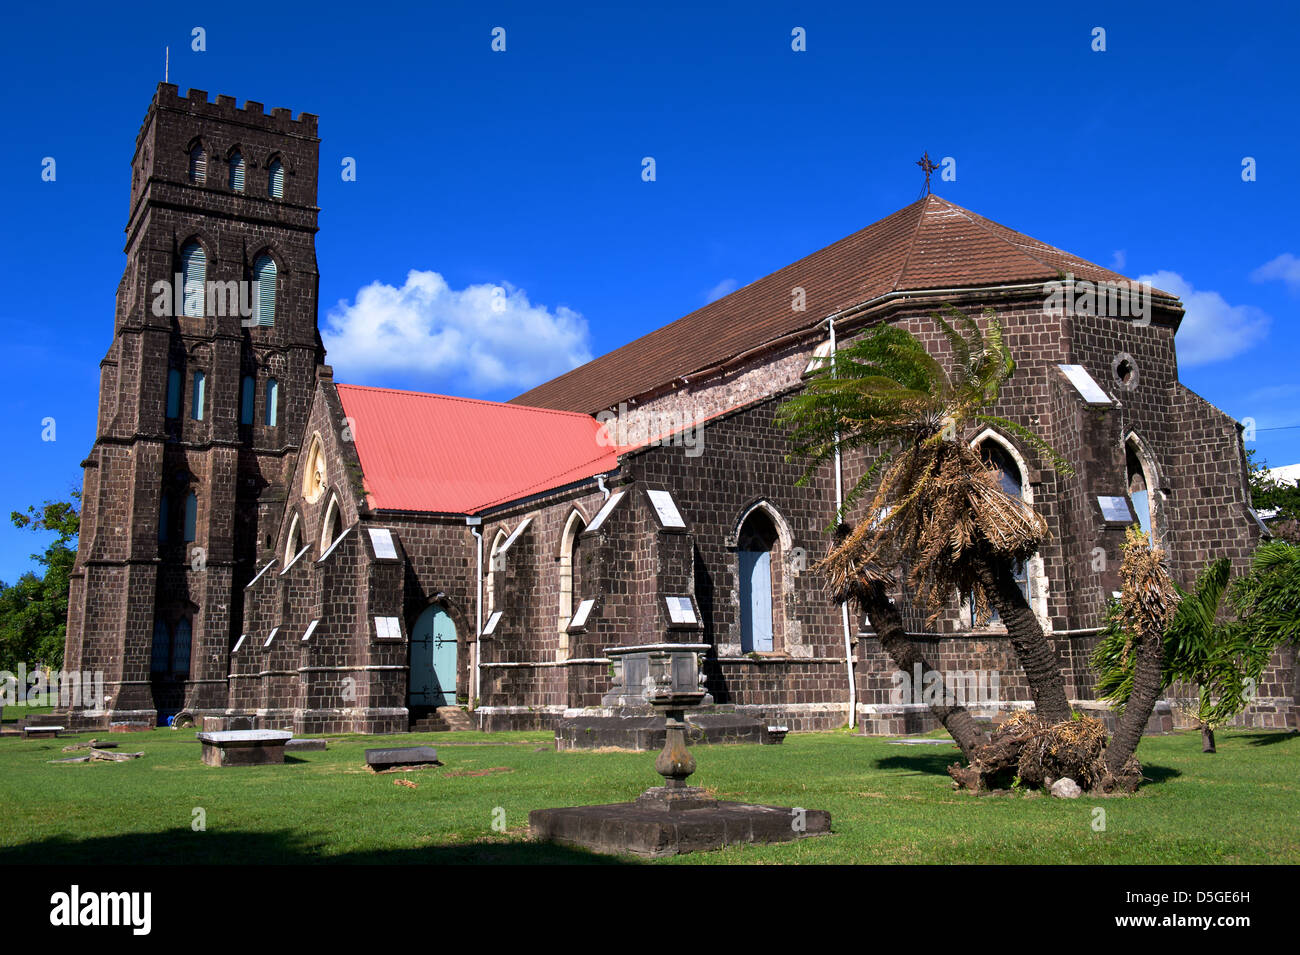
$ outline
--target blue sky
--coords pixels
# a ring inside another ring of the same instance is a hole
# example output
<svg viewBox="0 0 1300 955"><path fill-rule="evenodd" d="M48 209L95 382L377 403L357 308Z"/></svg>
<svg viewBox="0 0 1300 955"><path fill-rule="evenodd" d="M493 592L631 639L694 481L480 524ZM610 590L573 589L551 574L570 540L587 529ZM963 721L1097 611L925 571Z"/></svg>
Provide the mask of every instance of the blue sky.
<svg viewBox="0 0 1300 955"><path fill-rule="evenodd" d="M189 15L184 4L135 4L122 10L41 3L11 9L0 47L8 127L0 160L5 209L0 406L9 464L0 475L0 513L69 493L94 436L98 364L110 342L134 140L170 47L172 83L321 115L320 320L340 380L506 399L589 355L600 354L899 209L919 196L918 155L955 158L957 177L934 191L992 219L1135 277L1158 274L1187 296L1189 325L1180 336L1181 380L1233 416L1256 419L1259 453L1275 466L1300 461L1300 427L1300 406L1296 315L1300 300L1300 183L1296 178L1296 47L1300 16L1292 6L1181 4L1134 10L1130 4L1029 5L992 11L984 5L655 4L541 10L538 4L321 5L306 19L297 5L268 3ZM0 579L13 581L43 542L4 523L0 530ZM397 316L415 324L393 348L363 347L376 321ZM495 286L508 290L506 314L493 331L481 328L485 298ZM356 159L357 181L341 180L342 157ZM1256 159L1257 181L1242 182L1242 158ZM492 52L492 29L506 28L506 52ZM806 29L807 51L791 50L793 28ZM641 180L644 156L656 159L656 181ZM206 51L191 50L193 27L205 28ZM57 161L55 182L40 179L45 156ZM1106 29L1106 51L1092 51L1094 27ZM42 441L44 418L55 418L55 441Z"/></svg>

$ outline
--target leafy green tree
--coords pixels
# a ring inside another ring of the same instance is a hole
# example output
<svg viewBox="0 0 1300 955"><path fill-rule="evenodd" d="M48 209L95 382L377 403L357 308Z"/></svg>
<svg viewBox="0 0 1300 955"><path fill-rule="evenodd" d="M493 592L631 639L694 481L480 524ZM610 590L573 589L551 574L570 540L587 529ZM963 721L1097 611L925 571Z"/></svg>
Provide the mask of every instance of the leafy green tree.
<svg viewBox="0 0 1300 955"><path fill-rule="evenodd" d="M1276 536L1293 544L1300 543L1300 485L1277 481L1271 474L1266 462L1262 460L1255 461L1256 449L1248 449L1246 453L1248 476L1252 505L1257 512L1276 512L1274 517L1270 519L1270 528Z"/></svg>
<svg viewBox="0 0 1300 955"><path fill-rule="evenodd" d="M73 490L70 501L48 501L40 507L29 507L26 512L11 512L11 520L16 527L55 533L55 538L43 552L31 556L43 569L43 573L27 572L13 585L0 584L0 669L16 672L20 662L31 668L39 664L57 668L62 666L67 619L70 576L75 559L80 520L80 492Z"/></svg>

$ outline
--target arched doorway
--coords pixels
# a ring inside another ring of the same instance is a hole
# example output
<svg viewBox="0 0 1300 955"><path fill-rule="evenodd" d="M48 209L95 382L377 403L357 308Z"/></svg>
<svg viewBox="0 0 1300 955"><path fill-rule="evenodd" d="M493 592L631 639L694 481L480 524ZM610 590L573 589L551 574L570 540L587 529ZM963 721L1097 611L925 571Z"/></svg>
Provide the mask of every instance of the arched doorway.
<svg viewBox="0 0 1300 955"><path fill-rule="evenodd" d="M737 538L738 551L741 646L742 653L759 652L772 652L774 647L773 580L773 556L777 549L780 534L764 508L756 506L745 519Z"/></svg>
<svg viewBox="0 0 1300 955"><path fill-rule="evenodd" d="M424 609L410 632L410 659L409 702L411 707L435 707L456 705L457 634L454 622L445 608L436 604Z"/></svg>

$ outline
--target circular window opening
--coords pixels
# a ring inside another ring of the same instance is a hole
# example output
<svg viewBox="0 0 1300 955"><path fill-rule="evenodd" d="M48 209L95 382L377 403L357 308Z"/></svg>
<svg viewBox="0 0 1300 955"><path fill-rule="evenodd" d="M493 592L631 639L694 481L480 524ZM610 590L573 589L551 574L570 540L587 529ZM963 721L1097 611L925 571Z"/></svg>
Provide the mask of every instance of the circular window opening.
<svg viewBox="0 0 1300 955"><path fill-rule="evenodd" d="M1137 385L1139 376L1136 362L1129 353L1120 353L1114 359L1112 365L1113 376L1116 383L1127 390L1133 390Z"/></svg>

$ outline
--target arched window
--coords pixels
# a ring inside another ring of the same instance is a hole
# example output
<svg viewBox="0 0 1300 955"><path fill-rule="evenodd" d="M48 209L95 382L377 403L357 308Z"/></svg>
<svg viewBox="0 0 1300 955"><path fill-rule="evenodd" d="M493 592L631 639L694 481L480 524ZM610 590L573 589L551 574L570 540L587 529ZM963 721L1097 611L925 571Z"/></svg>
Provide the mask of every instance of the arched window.
<svg viewBox="0 0 1300 955"><path fill-rule="evenodd" d="M255 385L255 378L251 375L246 375L242 377L241 388L241 406L240 421L241 425L252 425L254 419Z"/></svg>
<svg viewBox="0 0 1300 955"><path fill-rule="evenodd" d="M201 422L204 418L204 414L206 394L206 374L200 370L193 373L193 379L191 416L193 420Z"/></svg>
<svg viewBox="0 0 1300 955"><path fill-rule="evenodd" d="M580 601L582 568L579 538L586 525L581 513L575 509L568 517L562 534L559 561L559 613L558 620L559 646L562 660L568 656L568 634L567 629L577 605Z"/></svg>
<svg viewBox="0 0 1300 955"><path fill-rule="evenodd" d="M489 552L488 571L485 583L485 596L487 607L485 612L489 615L495 608L495 587L496 573L498 569L505 569L501 565L504 559L499 553L509 537L503 529L498 531L494 538Z"/></svg>
<svg viewBox="0 0 1300 955"><path fill-rule="evenodd" d="M274 378L269 378L266 384L265 393L265 401L264 424L268 426L276 426L278 422L278 381Z"/></svg>
<svg viewBox="0 0 1300 955"><path fill-rule="evenodd" d="M176 419L180 417L181 399L181 371L175 367L169 369L168 378L166 404L166 418L171 419Z"/></svg>
<svg viewBox="0 0 1300 955"><path fill-rule="evenodd" d="M165 543L168 539L169 535L171 515L170 495L167 491L163 491L161 495L159 511L158 528L158 539L160 543Z"/></svg>
<svg viewBox="0 0 1300 955"><path fill-rule="evenodd" d="M191 148L189 154L189 178L192 183L204 183L206 178L206 158L201 143L196 142Z"/></svg>
<svg viewBox="0 0 1300 955"><path fill-rule="evenodd" d="M244 159L238 150L231 155L229 162L229 180L231 191L244 192L245 168Z"/></svg>
<svg viewBox="0 0 1300 955"><path fill-rule="evenodd" d="M279 159L273 159L269 165L268 170L268 193L270 197L278 199L283 198L284 176L283 165Z"/></svg>
<svg viewBox="0 0 1300 955"><path fill-rule="evenodd" d="M196 538L197 510L197 500L196 493L192 491L187 494L185 501L184 522L184 542L193 542Z"/></svg>
<svg viewBox="0 0 1300 955"><path fill-rule="evenodd" d="M343 532L342 516L338 504L338 499L336 495L331 497L322 526L322 535L320 545L320 550L322 554L334 543Z"/></svg>
<svg viewBox="0 0 1300 955"><path fill-rule="evenodd" d="M1131 436L1125 443L1126 471L1126 489L1135 515L1142 530L1153 545L1157 542L1158 528L1156 520L1156 503L1149 469L1144 455L1136 439Z"/></svg>
<svg viewBox="0 0 1300 955"><path fill-rule="evenodd" d="M998 440L984 439L978 447L981 458L987 466L997 471L1001 489L1009 496L1021 501L1025 501L1025 483L1020 465L1004 446ZM1032 604L1033 600L1028 563L1018 562L1013 569L1017 583L1026 600ZM978 619L973 599L968 595L967 605L973 626L986 626L1000 622L996 609L991 608L988 619Z"/></svg>
<svg viewBox="0 0 1300 955"><path fill-rule="evenodd" d="M255 302L257 311L257 324L263 327L270 327L274 325L276 305L277 277L277 266L270 256L263 254L254 261Z"/></svg>
<svg viewBox="0 0 1300 955"><path fill-rule="evenodd" d="M283 563L286 568L297 554L300 548L300 524L299 515L295 512L293 516L288 534Z"/></svg>
<svg viewBox="0 0 1300 955"><path fill-rule="evenodd" d="M779 535L776 526L764 507L753 507L740 529L737 540L739 563L739 599L741 652L771 652L775 649L774 606L774 555L778 554Z"/></svg>
<svg viewBox="0 0 1300 955"><path fill-rule="evenodd" d="M183 315L189 317L203 317L205 309L206 267L206 255L204 249L196 242L189 242L181 249L181 269L183 277Z"/></svg>

